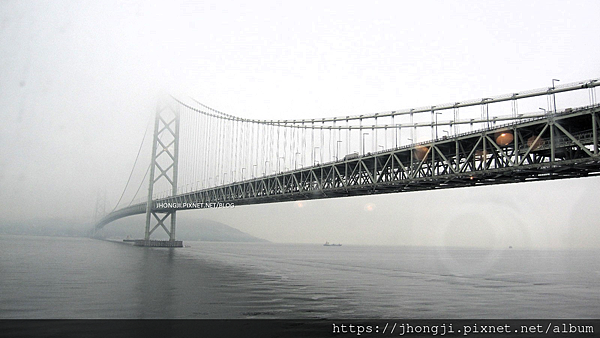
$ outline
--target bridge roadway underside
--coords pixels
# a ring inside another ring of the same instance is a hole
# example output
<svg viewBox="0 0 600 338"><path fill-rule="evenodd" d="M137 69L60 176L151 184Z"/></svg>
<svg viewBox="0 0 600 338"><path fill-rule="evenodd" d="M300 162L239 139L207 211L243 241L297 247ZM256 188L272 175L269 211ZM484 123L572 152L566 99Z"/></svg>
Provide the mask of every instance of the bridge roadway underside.
<svg viewBox="0 0 600 338"><path fill-rule="evenodd" d="M600 105L571 109L544 117L472 132L361 156L355 158L320 164L291 171L183 194L154 201L153 210L157 212L186 209L197 209L199 203L232 203L242 205L403 192L558 179L592 176L600 174L600 157L598 153L598 131L600 127ZM105 221L145 212L145 203L116 211L113 215L106 215Z"/></svg>

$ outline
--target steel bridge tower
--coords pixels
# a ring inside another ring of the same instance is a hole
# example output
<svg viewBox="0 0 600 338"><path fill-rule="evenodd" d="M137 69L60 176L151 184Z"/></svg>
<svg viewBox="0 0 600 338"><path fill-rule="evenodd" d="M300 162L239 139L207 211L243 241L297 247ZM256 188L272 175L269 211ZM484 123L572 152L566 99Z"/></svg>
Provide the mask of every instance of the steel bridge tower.
<svg viewBox="0 0 600 338"><path fill-rule="evenodd" d="M136 241L135 245L146 246L177 247L182 247L182 241L175 241L176 231L176 209L163 210L159 213L155 211L153 199L154 187L159 181L166 181L168 187L171 191L172 196L177 195L178 166L179 144L180 114L179 105L174 105L171 101L164 100L158 103L155 119L154 130L149 178L148 196L146 208L146 221L145 236L143 241ZM169 237L169 241L156 241L150 240L150 236L158 227L162 227ZM169 227L164 223L170 223Z"/></svg>

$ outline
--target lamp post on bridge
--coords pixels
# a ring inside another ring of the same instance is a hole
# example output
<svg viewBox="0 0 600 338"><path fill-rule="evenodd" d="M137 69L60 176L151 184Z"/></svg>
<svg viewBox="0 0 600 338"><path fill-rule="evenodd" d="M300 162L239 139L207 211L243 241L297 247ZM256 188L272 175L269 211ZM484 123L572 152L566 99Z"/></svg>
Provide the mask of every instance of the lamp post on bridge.
<svg viewBox="0 0 600 338"><path fill-rule="evenodd" d="M257 164L254 164L253 167L253 173L252 175L254 175L251 177L255 178L256 174L255 176L256 172Z"/></svg>
<svg viewBox="0 0 600 338"><path fill-rule="evenodd" d="M555 93L553 92L553 99L554 111L555 115L557 111L556 107L556 104ZM555 88L555 86L554 81L558 82L561 80L556 79L552 79L552 89L554 90Z"/></svg>
<svg viewBox="0 0 600 338"><path fill-rule="evenodd" d="M364 156L366 154L365 151L365 142L364 137L367 135L369 135L369 133L363 133L362 138L363 143L362 146L363 144L362 155Z"/></svg>
<svg viewBox="0 0 600 338"><path fill-rule="evenodd" d="M295 158L294 158L295 160L294 167L295 171L297 169L298 159L298 155L300 155L300 152L296 152L295 154Z"/></svg>
<svg viewBox="0 0 600 338"><path fill-rule="evenodd" d="M440 112L436 112L435 115L435 137L437 140L438 136L438 115L439 115L443 114Z"/></svg>
<svg viewBox="0 0 600 338"><path fill-rule="evenodd" d="M410 167L412 171L412 169L414 164L413 163L413 158L412 160L414 152L415 151L411 151L410 156L411 156L410 161ZM414 145L413 138L407 138L407 139L410 143L410 145Z"/></svg>
<svg viewBox="0 0 600 338"><path fill-rule="evenodd" d="M336 161L339 161L339 155L340 143L344 142L339 140L337 142L337 146Z"/></svg>
<svg viewBox="0 0 600 338"><path fill-rule="evenodd" d="M314 147L313 152L313 157L314 161L313 165L316 165L317 164L316 157L316 149L320 149L320 147L316 146L318 147Z"/></svg>
<svg viewBox="0 0 600 338"><path fill-rule="evenodd" d="M483 108L485 110L485 114L486 124L487 128L485 129L489 129L490 128L489 115L489 107L487 103L484 101L491 100L493 99L489 98L483 98L481 102L482 102Z"/></svg>

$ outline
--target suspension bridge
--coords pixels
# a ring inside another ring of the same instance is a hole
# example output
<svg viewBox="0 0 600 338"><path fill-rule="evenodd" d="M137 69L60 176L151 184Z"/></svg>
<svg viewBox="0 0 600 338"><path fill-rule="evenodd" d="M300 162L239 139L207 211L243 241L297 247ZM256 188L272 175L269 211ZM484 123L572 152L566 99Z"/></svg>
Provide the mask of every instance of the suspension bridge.
<svg viewBox="0 0 600 338"><path fill-rule="evenodd" d="M159 103L155 114L150 162L131 202L126 205L119 205L109 213L97 219L94 225L94 233L114 220L137 214L146 214L145 238L133 241L135 245L177 247L183 244L176 240L176 212L182 210L391 193L591 176L600 173L598 130L600 126L600 107L596 98L596 87L600 85L600 78L561 85L554 78L550 87L467 101L369 114L294 120L265 120L247 119L221 112L192 99L170 97ZM151 236L160 227L168 234L169 240L152 240ZM148 191L146 196L136 200L140 191Z"/></svg>

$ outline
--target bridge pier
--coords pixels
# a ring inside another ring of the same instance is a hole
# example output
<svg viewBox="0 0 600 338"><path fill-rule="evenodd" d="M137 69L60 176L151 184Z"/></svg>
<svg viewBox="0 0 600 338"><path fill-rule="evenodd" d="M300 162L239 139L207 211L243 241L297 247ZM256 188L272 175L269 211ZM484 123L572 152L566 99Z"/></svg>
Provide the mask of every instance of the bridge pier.
<svg viewBox="0 0 600 338"><path fill-rule="evenodd" d="M158 240L134 240L133 243L134 246L153 247L161 247L174 248L183 247L183 242L181 241L174 241L166 240L168 241Z"/></svg>

